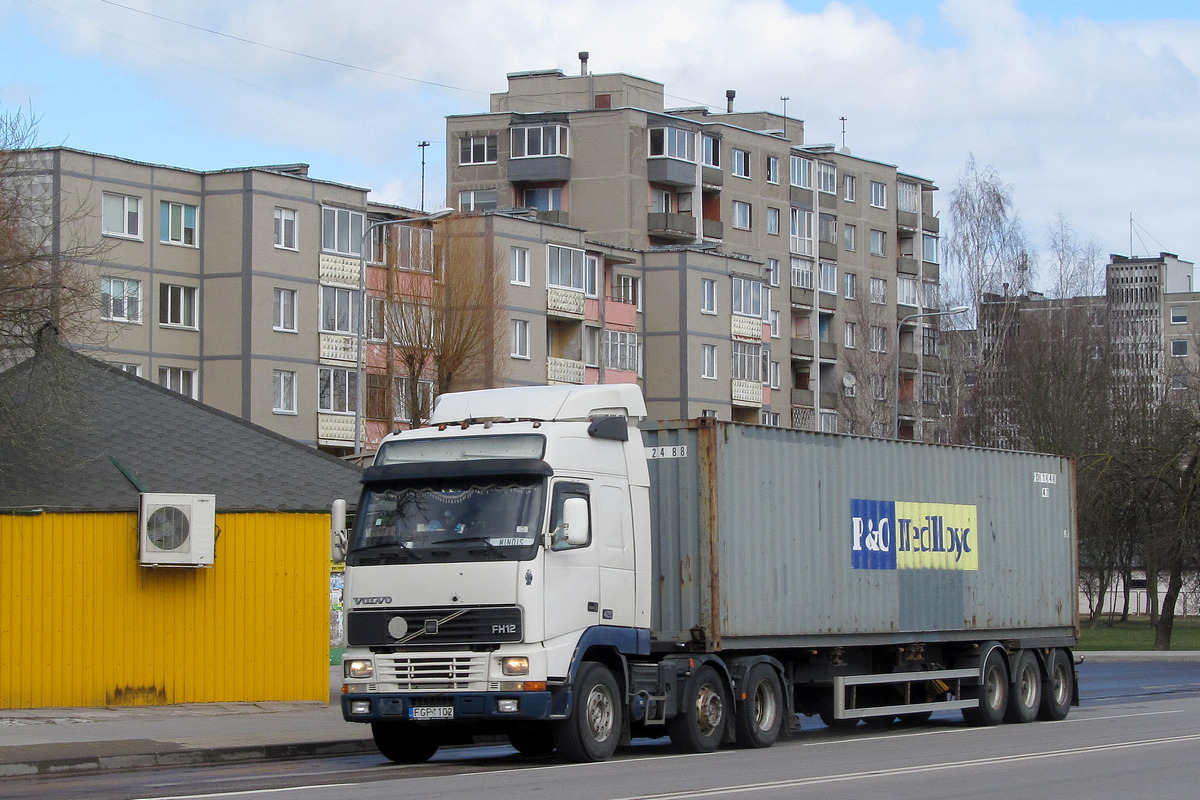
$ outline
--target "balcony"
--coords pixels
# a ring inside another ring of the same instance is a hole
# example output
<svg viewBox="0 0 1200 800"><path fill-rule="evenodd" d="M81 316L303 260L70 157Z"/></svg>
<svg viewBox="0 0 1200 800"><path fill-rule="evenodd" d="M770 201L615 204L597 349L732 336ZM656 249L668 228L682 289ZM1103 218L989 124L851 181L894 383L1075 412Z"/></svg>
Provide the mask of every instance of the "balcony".
<svg viewBox="0 0 1200 800"><path fill-rule="evenodd" d="M790 295L790 301L792 305L812 308L814 297L814 290L810 288L799 287L792 285Z"/></svg>
<svg viewBox="0 0 1200 800"><path fill-rule="evenodd" d="M815 407L792 407L792 428L799 430L807 430L812 431L817 429L817 415Z"/></svg>
<svg viewBox="0 0 1200 800"><path fill-rule="evenodd" d="M702 182L706 186L723 186L723 172L719 167L702 166L701 178Z"/></svg>
<svg viewBox="0 0 1200 800"><path fill-rule="evenodd" d="M581 320L585 318L585 297L583 292L556 287L552 287L547 290L547 316Z"/></svg>
<svg viewBox="0 0 1200 800"><path fill-rule="evenodd" d="M803 389L791 389L791 404L794 406L801 406L811 408L815 408L815 394L813 390Z"/></svg>
<svg viewBox="0 0 1200 800"><path fill-rule="evenodd" d="M697 164L672 158L663 158L657 157L648 159L647 164L647 177L650 182L678 186L695 186L697 181Z"/></svg>
<svg viewBox="0 0 1200 800"><path fill-rule="evenodd" d="M357 346L356 337L352 335L321 333L319 337L319 358L325 361L334 361L353 362L357 361Z"/></svg>
<svg viewBox="0 0 1200 800"><path fill-rule="evenodd" d="M731 317L731 334L735 339L757 342L763 342L763 323L760 317L748 317L733 313Z"/></svg>
<svg viewBox="0 0 1200 800"><path fill-rule="evenodd" d="M827 310L836 310L838 296L834 293L823 291L818 292L818 305L820 309Z"/></svg>
<svg viewBox="0 0 1200 800"><path fill-rule="evenodd" d="M823 209L836 210L838 205L838 198L836 194L819 191L818 193L818 206Z"/></svg>
<svg viewBox="0 0 1200 800"><path fill-rule="evenodd" d="M838 346L836 343L822 340L819 344L818 355L821 360L836 360L838 356Z"/></svg>
<svg viewBox="0 0 1200 800"><path fill-rule="evenodd" d="M732 379L731 384L731 401L734 406L761 408L762 404L763 386L761 382Z"/></svg>
<svg viewBox="0 0 1200 800"><path fill-rule="evenodd" d="M551 384L581 384L585 383L586 369L585 363L581 361L551 357L547 361L547 381Z"/></svg>
<svg viewBox="0 0 1200 800"><path fill-rule="evenodd" d="M925 261L926 262L922 262L922 276L927 280L940 280L940 266L938 263Z"/></svg>
<svg viewBox="0 0 1200 800"><path fill-rule="evenodd" d="M897 269L898 273L915 276L919 274L918 270L919 266L918 261L913 257L909 255L900 255L897 260Z"/></svg>
<svg viewBox="0 0 1200 800"><path fill-rule="evenodd" d="M677 239L683 241L693 241L696 237L696 218L688 214L654 212L647 214L647 235L663 238Z"/></svg>
<svg viewBox="0 0 1200 800"><path fill-rule="evenodd" d="M812 339L795 338L791 340L791 357L809 360L813 359L815 346Z"/></svg>
<svg viewBox="0 0 1200 800"><path fill-rule="evenodd" d="M820 259L827 261L835 261L838 257L838 246L835 242L818 241L818 254Z"/></svg>
<svg viewBox="0 0 1200 800"><path fill-rule="evenodd" d="M329 445L341 445L350 446L354 441L355 419L352 415L318 413L318 439L320 444Z"/></svg>
<svg viewBox="0 0 1200 800"><path fill-rule="evenodd" d="M940 221L938 217L930 214L922 214L922 226L924 230L933 233L938 233L940 229Z"/></svg>
<svg viewBox="0 0 1200 800"><path fill-rule="evenodd" d="M838 408L839 395L835 392L820 392L819 397L819 407L824 410L830 410Z"/></svg>
<svg viewBox="0 0 1200 800"><path fill-rule="evenodd" d="M570 158L563 156L543 156L535 157L509 159L507 179L511 182L547 182L551 181L560 182L570 180Z"/></svg>
<svg viewBox="0 0 1200 800"><path fill-rule="evenodd" d="M897 227L904 230L914 231L918 229L921 220L920 215L914 212L903 211L897 210Z"/></svg>
<svg viewBox="0 0 1200 800"><path fill-rule="evenodd" d="M704 239L714 239L719 240L723 239L723 224L721 220L717 219L702 219L702 231Z"/></svg>
<svg viewBox="0 0 1200 800"><path fill-rule="evenodd" d="M899 355L899 367L901 370L914 371L918 369L919 363L918 354L909 352L901 352Z"/></svg>

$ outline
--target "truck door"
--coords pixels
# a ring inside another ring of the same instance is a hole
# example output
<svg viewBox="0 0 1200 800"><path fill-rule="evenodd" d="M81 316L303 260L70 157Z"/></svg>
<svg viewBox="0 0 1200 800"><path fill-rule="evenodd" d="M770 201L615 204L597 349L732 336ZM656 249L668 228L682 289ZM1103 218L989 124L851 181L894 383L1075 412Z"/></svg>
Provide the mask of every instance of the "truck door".
<svg viewBox="0 0 1200 800"><path fill-rule="evenodd" d="M623 487L614 485L598 485L592 510L592 517L595 522L593 537L597 547L600 572L600 625L635 626L635 596L636 592L632 540L632 518L629 497Z"/></svg>
<svg viewBox="0 0 1200 800"><path fill-rule="evenodd" d="M595 534L595 511L592 507L591 488L587 482L557 481L552 488L549 530L553 533L561 527L563 516L563 505L568 498L583 498L589 503L590 535L586 544L569 545L552 535L552 542L545 555L545 637L547 641L559 636L579 631L597 624L600 619L600 583L598 549Z"/></svg>

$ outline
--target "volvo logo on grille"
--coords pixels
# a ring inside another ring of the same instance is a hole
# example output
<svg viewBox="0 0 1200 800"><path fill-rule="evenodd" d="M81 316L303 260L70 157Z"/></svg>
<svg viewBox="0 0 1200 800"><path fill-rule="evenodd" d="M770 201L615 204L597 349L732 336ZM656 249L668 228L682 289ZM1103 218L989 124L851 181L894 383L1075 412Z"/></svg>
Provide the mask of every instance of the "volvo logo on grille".
<svg viewBox="0 0 1200 800"><path fill-rule="evenodd" d="M353 599L356 606L367 605L387 605L393 602L392 596L369 596L367 597L356 597Z"/></svg>
<svg viewBox="0 0 1200 800"><path fill-rule="evenodd" d="M426 634L435 635L439 632L439 621L436 619L426 619L424 623L424 630Z"/></svg>
<svg viewBox="0 0 1200 800"><path fill-rule="evenodd" d="M395 639L402 639L408 632L408 625L405 619L401 616L395 616L388 622L387 629L389 635Z"/></svg>

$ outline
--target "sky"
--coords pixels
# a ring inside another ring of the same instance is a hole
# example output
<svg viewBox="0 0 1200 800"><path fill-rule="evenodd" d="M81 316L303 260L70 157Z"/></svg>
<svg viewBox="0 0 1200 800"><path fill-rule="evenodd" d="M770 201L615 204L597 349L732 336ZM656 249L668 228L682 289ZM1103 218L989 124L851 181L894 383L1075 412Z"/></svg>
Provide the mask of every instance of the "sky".
<svg viewBox="0 0 1200 800"><path fill-rule="evenodd" d="M805 142L843 144L859 156L891 164L936 183L942 216L970 158L1008 184L1027 236L1045 259L1050 227L1063 218L1082 244L1094 244L1102 254L1154 255L1163 250L1200 262L1200 218L1195 199L1200 171L1200 5L1192 0L940 0L642 0L445 0L439 3L369 0L286 2L279 0L0 0L0 113L23 109L40 118L39 142L194 170L304 162L314 178L369 188L372 200L415 208L444 206L446 115L486 112L490 93L506 91L506 73L555 68L578 75L578 52L587 50L592 73L627 73L664 83L667 107L706 105L723 112L727 88L736 90L735 110L781 112L805 121Z"/></svg>

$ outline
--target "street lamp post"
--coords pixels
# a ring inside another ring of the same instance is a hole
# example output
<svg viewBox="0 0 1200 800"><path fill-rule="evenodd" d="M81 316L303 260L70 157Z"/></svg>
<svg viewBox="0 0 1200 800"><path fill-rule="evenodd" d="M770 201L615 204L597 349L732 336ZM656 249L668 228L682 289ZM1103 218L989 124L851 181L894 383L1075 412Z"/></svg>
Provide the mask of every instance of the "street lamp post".
<svg viewBox="0 0 1200 800"><path fill-rule="evenodd" d="M427 222L443 218L454 212L454 208L444 208L430 214L407 218L378 220L365 227L360 238L360 261L358 277L358 292L357 307L358 313L356 347L356 366L354 455L360 454L363 448L363 426L365 393L364 380L364 348L366 313L366 292L365 281L367 261L366 243L376 230L391 225L405 225L422 222Z"/></svg>
<svg viewBox="0 0 1200 800"><path fill-rule="evenodd" d="M900 337L902 327L911 320L920 318L946 316L955 315L967 312L969 308L965 306L957 306L947 310L921 312L910 314L900 319L896 327L897 334L895 346L894 390L895 394L894 439L899 439L900 383Z"/></svg>

